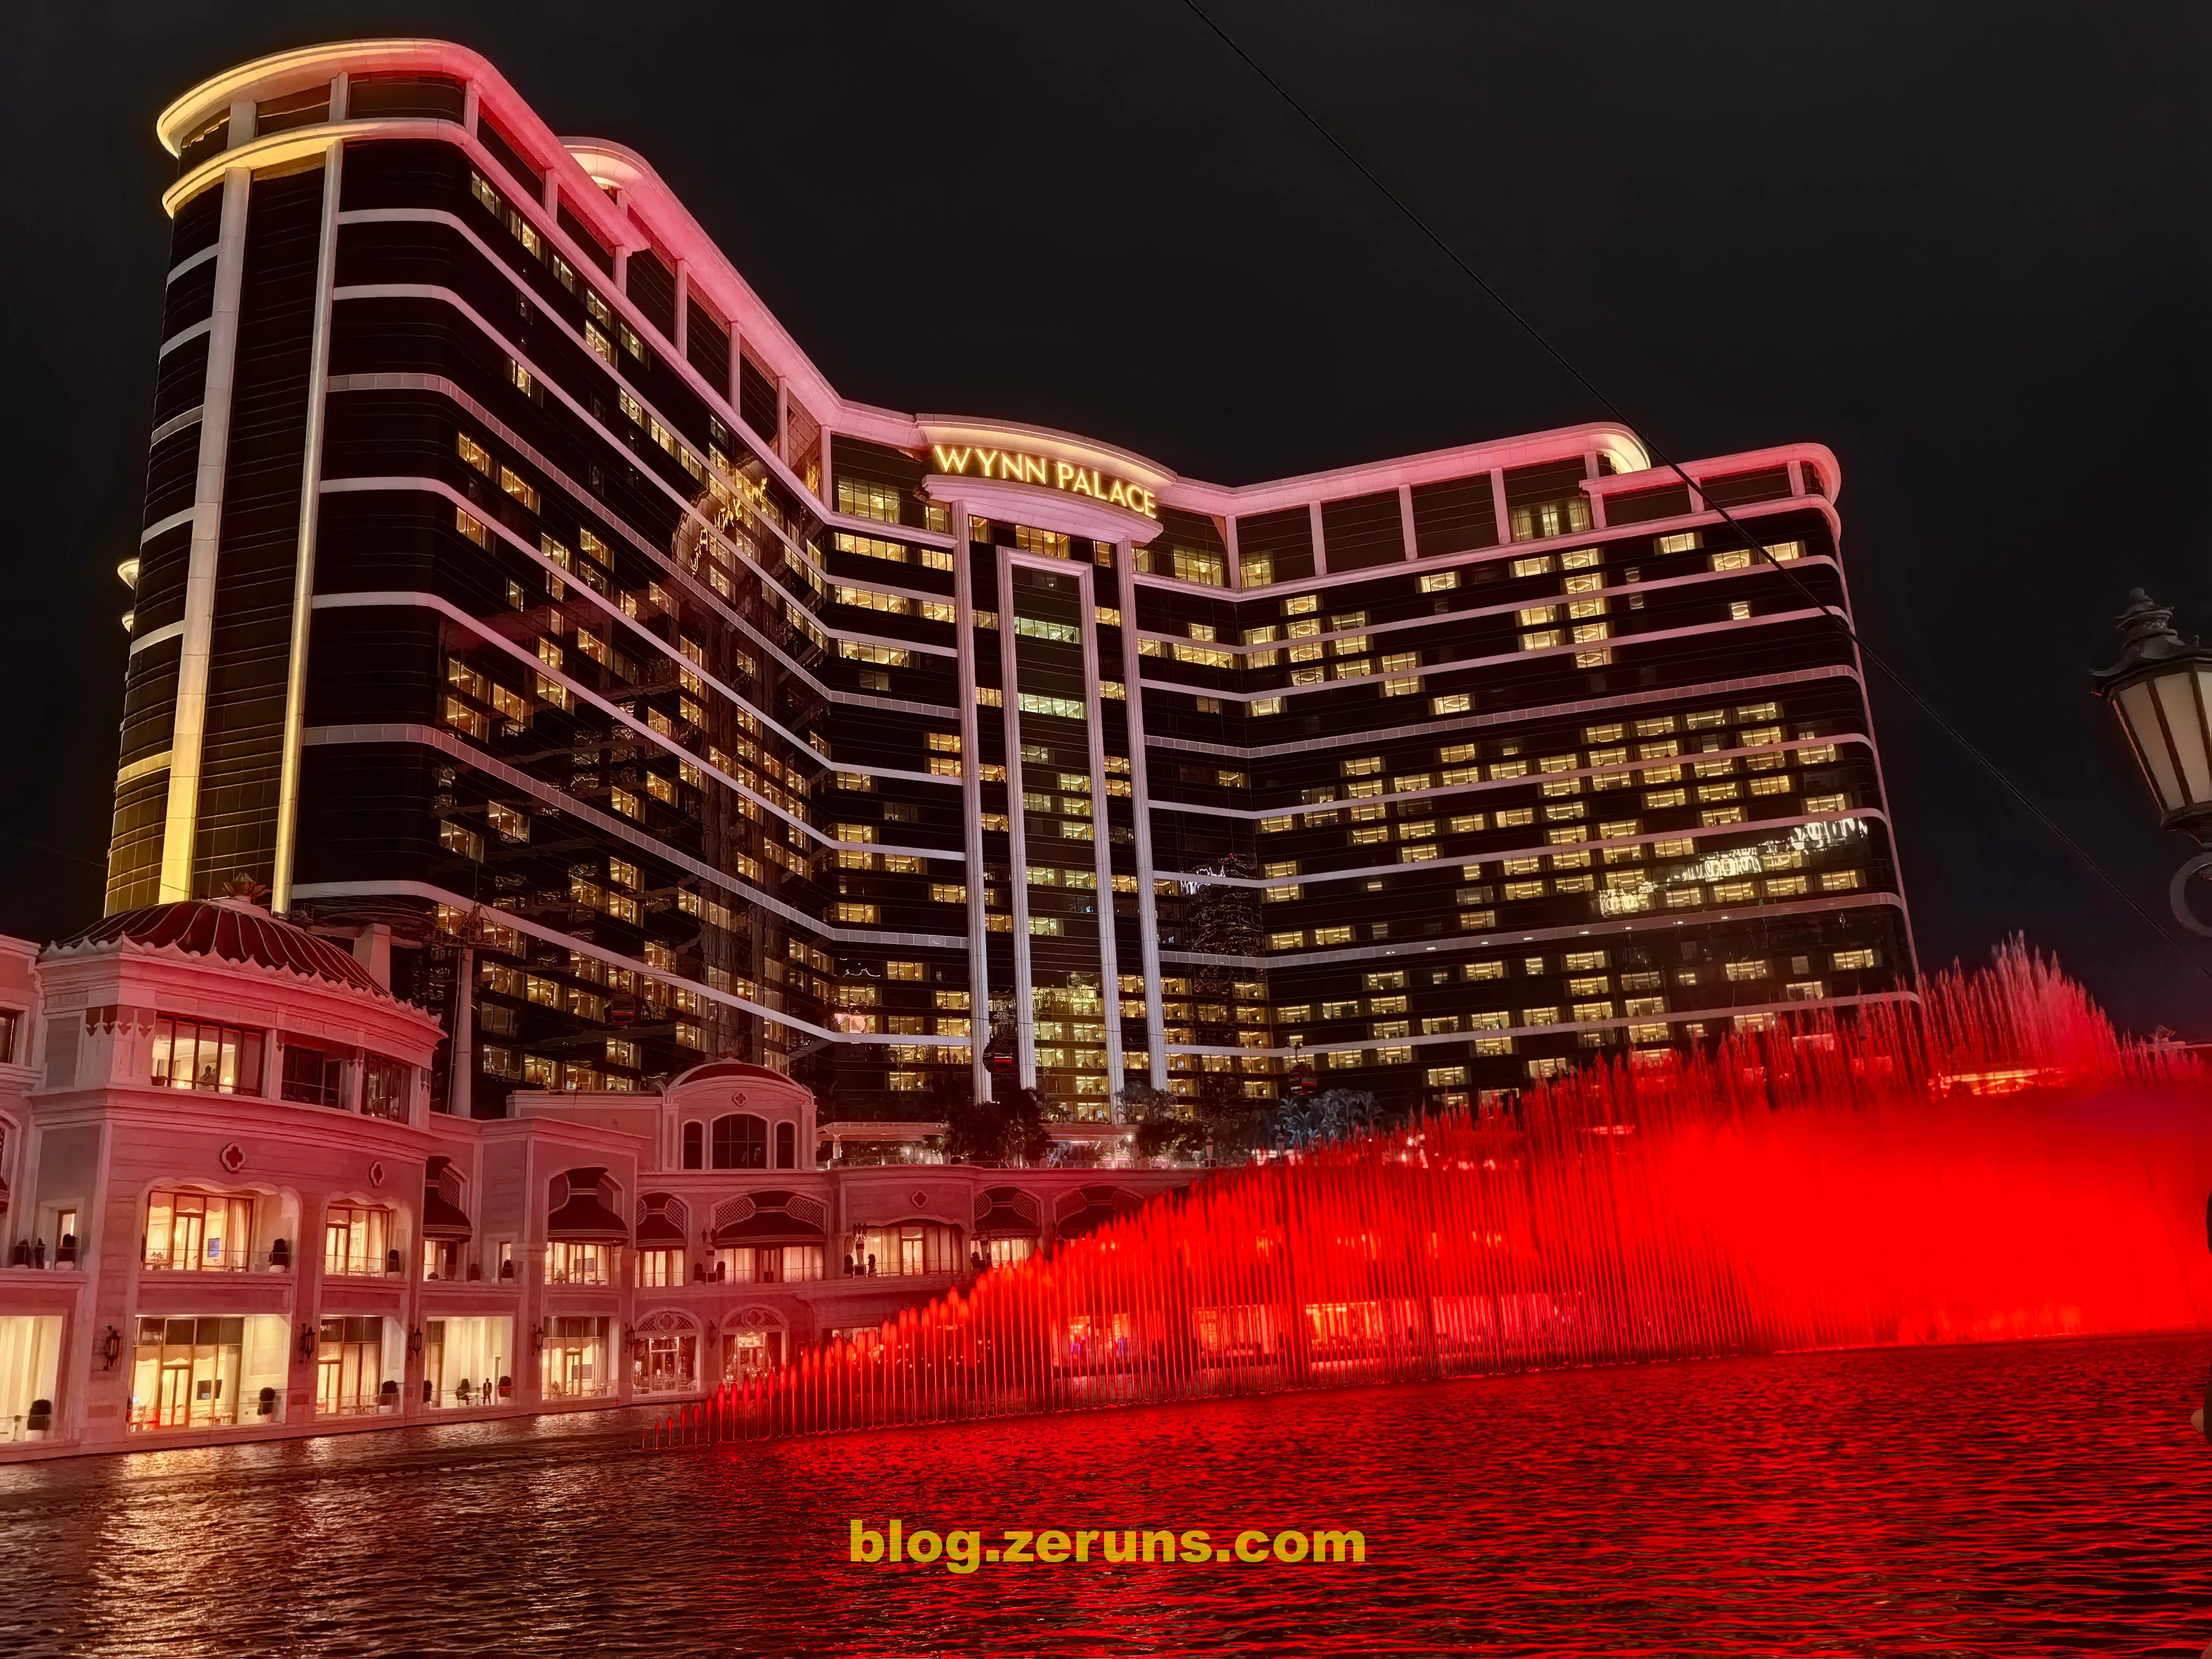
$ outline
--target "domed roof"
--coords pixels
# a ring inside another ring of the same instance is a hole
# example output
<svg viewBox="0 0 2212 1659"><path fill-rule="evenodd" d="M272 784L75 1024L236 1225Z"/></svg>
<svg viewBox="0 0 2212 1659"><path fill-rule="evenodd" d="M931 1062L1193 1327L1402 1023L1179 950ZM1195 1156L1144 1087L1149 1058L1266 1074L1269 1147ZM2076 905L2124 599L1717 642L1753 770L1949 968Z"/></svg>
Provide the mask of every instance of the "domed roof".
<svg viewBox="0 0 2212 1659"><path fill-rule="evenodd" d="M670 1079L668 1088L725 1078L757 1080L804 1088L787 1074L762 1066L732 1060L723 1059L706 1061L690 1068Z"/></svg>
<svg viewBox="0 0 2212 1659"><path fill-rule="evenodd" d="M119 943L207 957L314 978L385 999L390 997L350 952L335 943L271 915L268 911L240 899L178 901L117 914L48 947L49 952L62 955Z"/></svg>

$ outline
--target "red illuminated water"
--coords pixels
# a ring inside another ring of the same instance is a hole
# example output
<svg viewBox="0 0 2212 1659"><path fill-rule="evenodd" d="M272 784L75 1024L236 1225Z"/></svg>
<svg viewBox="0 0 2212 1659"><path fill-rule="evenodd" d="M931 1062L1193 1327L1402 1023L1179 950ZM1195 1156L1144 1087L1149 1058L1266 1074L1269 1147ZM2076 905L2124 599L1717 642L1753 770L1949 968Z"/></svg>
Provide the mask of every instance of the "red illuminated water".
<svg viewBox="0 0 2212 1659"><path fill-rule="evenodd" d="M640 1451L634 1415L435 1425L308 1441L95 1457L0 1469L0 1652L83 1659L176 1659L184 1655L823 1656L1083 1656L1467 1655L1580 1659L1626 1656L2198 1655L2212 1638L2212 1454L2185 1423L2212 1354L2212 1339L2192 1336L1897 1348L1599 1368L720 1445L679 1456ZM1365 1567L997 1565L971 1575L848 1561L850 1519L945 1528L1358 1528L1369 1540Z"/></svg>
<svg viewBox="0 0 2212 1659"><path fill-rule="evenodd" d="M1502 1109L1455 1112L1310 1156L1231 1170L884 1326L874 1340L817 1349L763 1382L688 1407L650 1432L659 1445L1604 1364L1809 1350L2212 1328L2212 1276L2202 1220L2212 1170L2212 1079L2177 1052L2123 1042L2077 986L2015 948L1980 975L1932 981L1917 1006L1875 1006L1848 1024L1820 1013L1777 1032L1738 1035L1711 1057L1589 1068Z"/></svg>

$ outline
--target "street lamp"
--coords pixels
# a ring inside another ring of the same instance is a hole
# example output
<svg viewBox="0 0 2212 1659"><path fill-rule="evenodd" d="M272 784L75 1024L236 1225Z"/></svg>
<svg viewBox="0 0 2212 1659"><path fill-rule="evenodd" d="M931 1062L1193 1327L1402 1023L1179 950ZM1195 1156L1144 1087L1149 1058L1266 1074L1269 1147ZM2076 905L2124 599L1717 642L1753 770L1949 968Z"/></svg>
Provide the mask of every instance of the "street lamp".
<svg viewBox="0 0 2212 1659"><path fill-rule="evenodd" d="M2137 587L2115 624L2124 637L2121 656L2112 666L2092 673L2094 688L2115 708L2161 812L2160 828L2185 830L2202 842L2212 839L2212 651L2179 636L2169 626L2172 610L2156 605ZM2186 903L2188 883L2212 866L2212 853L2203 853L2185 864L2172 878L2169 897L2175 918L2197 934L2212 937L2212 926L2199 921Z"/></svg>

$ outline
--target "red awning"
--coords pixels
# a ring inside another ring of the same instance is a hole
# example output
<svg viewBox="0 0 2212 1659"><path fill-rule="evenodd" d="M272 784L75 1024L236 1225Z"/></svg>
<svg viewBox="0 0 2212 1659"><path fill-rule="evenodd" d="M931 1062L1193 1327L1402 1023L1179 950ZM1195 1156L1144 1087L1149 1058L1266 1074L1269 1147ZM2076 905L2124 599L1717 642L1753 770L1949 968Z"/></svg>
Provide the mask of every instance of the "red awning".
<svg viewBox="0 0 2212 1659"><path fill-rule="evenodd" d="M466 1213L444 1198L434 1185L425 1190L422 1233L426 1239L467 1242L472 1236L471 1222Z"/></svg>
<svg viewBox="0 0 2212 1659"><path fill-rule="evenodd" d="M595 1190L586 1189L574 1193L547 1218L548 1238L557 1241L627 1243L631 1237L629 1226L601 1201Z"/></svg>

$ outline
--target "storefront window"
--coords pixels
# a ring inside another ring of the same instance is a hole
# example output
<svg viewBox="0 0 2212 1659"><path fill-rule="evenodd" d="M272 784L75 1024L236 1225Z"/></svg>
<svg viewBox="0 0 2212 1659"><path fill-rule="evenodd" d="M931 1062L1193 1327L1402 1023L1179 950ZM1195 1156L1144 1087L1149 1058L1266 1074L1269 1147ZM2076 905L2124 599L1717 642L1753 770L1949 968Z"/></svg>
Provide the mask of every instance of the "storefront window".
<svg viewBox="0 0 2212 1659"><path fill-rule="evenodd" d="M568 1316L549 1320L542 1355L542 1393L549 1400L604 1395L613 1390L606 1361L606 1319Z"/></svg>
<svg viewBox="0 0 2212 1659"><path fill-rule="evenodd" d="M724 1381L740 1382L762 1377L781 1363L782 1334L779 1331L742 1330L731 1333L725 1340Z"/></svg>
<svg viewBox="0 0 2212 1659"><path fill-rule="evenodd" d="M0 1316L0 1444L21 1440L29 1431L30 1406L41 1400L52 1403L56 1397L62 1320L57 1316Z"/></svg>
<svg viewBox="0 0 2212 1659"><path fill-rule="evenodd" d="M454 1409L491 1405L512 1397L512 1322L505 1316L473 1316L425 1321L423 1387L425 1403L436 1409Z"/></svg>
<svg viewBox="0 0 2212 1659"><path fill-rule="evenodd" d="M244 1318L203 1318L141 1319L135 1351L131 1424L133 1431L225 1425L237 1423L243 1360Z"/></svg>
<svg viewBox="0 0 2212 1659"><path fill-rule="evenodd" d="M384 1376L384 1320L374 1316L325 1319L321 1324L318 1362L317 1413L320 1414L357 1414L375 1411L380 1405ZM396 1389L391 1401L397 1404Z"/></svg>
<svg viewBox="0 0 2212 1659"><path fill-rule="evenodd" d="M689 1334L657 1334L638 1339L634 1357L633 1388L638 1393L662 1393L688 1391L697 1386L697 1337Z"/></svg>

